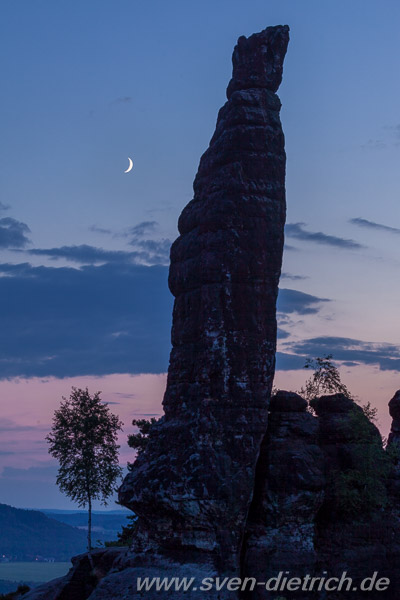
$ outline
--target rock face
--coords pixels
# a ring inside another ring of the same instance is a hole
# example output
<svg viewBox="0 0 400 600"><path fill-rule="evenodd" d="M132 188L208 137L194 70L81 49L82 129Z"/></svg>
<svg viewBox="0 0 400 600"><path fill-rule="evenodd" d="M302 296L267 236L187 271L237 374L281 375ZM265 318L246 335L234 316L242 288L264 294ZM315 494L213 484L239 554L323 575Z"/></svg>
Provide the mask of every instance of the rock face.
<svg viewBox="0 0 400 600"><path fill-rule="evenodd" d="M380 440L379 430L363 414L362 408L342 393L319 397L310 403L318 418L319 442L324 454L325 471L328 485L323 509L328 515L328 520L337 519L336 511L337 507L334 498L334 487L331 480L338 474L357 467L358 455L364 448L370 445L371 438L375 437ZM360 419L364 429L362 443L357 438L355 426Z"/></svg>
<svg viewBox="0 0 400 600"><path fill-rule="evenodd" d="M256 485L247 525L243 571L246 577L255 577L259 582L276 576L279 571L286 570L297 576L303 576L315 570L317 559L317 555L314 545L316 522L316 516L324 498L325 477L323 452L318 444L318 420L306 410L307 402L297 394L281 391L271 399L270 412L267 434L262 445L256 476ZM249 598L276 598L276 593L267 593L265 589L257 588Z"/></svg>
<svg viewBox="0 0 400 600"><path fill-rule="evenodd" d="M400 390L398 390L390 401L389 404L389 413L393 420L390 433L388 439L388 449L393 452L396 457L397 454L397 462L392 476L389 481L389 485L390 493L397 515L400 521Z"/></svg>
<svg viewBox="0 0 400 600"><path fill-rule="evenodd" d="M276 302L282 257L285 214L285 161L284 138L279 117L281 103L275 93L281 81L283 61L288 43L288 26L270 27L248 38L241 37L233 53L233 75L227 91L228 100L219 113L216 128L208 149L202 157L194 185L194 197L178 219L180 236L172 246L169 285L175 299L173 314L172 347L164 404L165 416L153 429L146 450L137 460L118 493L120 501L140 516L136 550L161 549L175 555L180 552L191 553L195 560L210 560L217 571L237 571L245 523L253 492L255 470L261 443L267 427L268 405L274 372L276 339Z"/></svg>
<svg viewBox="0 0 400 600"><path fill-rule="evenodd" d="M29 600L86 600L104 577L112 568L122 555L126 554L126 549L113 547L113 548L104 548L93 550L89 556L87 553L76 556L72 558L72 566L67 575L40 586L32 590L25 598L29 598Z"/></svg>
<svg viewBox="0 0 400 600"><path fill-rule="evenodd" d="M389 403L389 411L390 415L393 419L391 429L388 440L388 444L396 444L400 449L400 391L399 389Z"/></svg>
<svg viewBox="0 0 400 600"><path fill-rule="evenodd" d="M363 413L362 408L341 394L320 397L312 403L318 418L319 428L319 444L324 454L325 474L327 482L324 501L317 517L315 544L321 568L325 570L333 577L340 577L345 570L353 578L353 585L359 589L363 579L377 571L380 577L388 577L392 584L382 597L382 592L369 592L368 598L385 598L395 600L398 594L399 549L397 540L400 532L399 522L394 514L388 497L389 479L380 479L387 464L378 429ZM350 515L342 514L354 497L354 492L362 492L367 485L370 493L364 497L359 508ZM353 597L354 591L342 592L329 596L333 600ZM352 474L360 475L361 479L346 487L341 487Z"/></svg>
<svg viewBox="0 0 400 600"><path fill-rule="evenodd" d="M353 580L353 586L359 589L362 581L377 571L380 577L390 578L391 585L384 595L379 591L367 593L368 598L398 599L400 555L399 535L400 531L399 511L386 494L390 489L389 479L387 489L380 489L382 470L387 463L379 432L352 400L341 394L320 397L312 402L316 417L307 412L305 401L294 393L280 392L271 399L267 433L262 445L256 474L254 495L247 524L242 566L242 577L253 577L258 581L265 581L287 571L288 577L322 577L325 571L326 576L340 578L345 571ZM353 589L347 591L345 587L338 593L307 589L290 593L286 589L281 596L303 600L337 600L354 597ZM277 592L257 586L242 597L251 600L271 600L277 598ZM369 489L356 513L348 503L354 500L354 492L362 492L365 485ZM349 489L351 496L337 485L353 473L360 477ZM386 502L379 503L381 493ZM375 507L373 501L375 493L377 502Z"/></svg>

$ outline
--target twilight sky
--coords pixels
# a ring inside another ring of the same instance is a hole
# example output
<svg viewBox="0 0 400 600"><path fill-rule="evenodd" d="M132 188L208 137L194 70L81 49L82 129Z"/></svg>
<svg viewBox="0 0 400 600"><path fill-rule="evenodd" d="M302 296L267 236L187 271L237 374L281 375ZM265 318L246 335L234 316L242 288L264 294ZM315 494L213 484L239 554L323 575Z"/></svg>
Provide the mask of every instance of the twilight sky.
<svg viewBox="0 0 400 600"><path fill-rule="evenodd" d="M337 0L328 3L317 0L205 0L196 3L178 0L91 0L81 3L45 0L3 0L0 10L1 69L3 82L0 109L3 117L0 169L0 501L20 507L75 508L55 487L56 464L48 455L44 439L62 395L68 396L72 385L102 391L104 399L126 424L121 441L123 464L132 456L125 442L132 418L160 414L168 360L172 299L167 287L169 244L177 235L176 223L183 206L192 198L192 184L200 157L208 145L231 72L231 54L237 38L276 24L290 24L291 38L279 95L283 104L281 116L286 138L288 211L284 263L278 310L280 333L276 383L280 388L297 389L309 374L302 369L306 357L332 353L341 369L342 379L359 398L378 407L381 430L386 435L390 424L386 404L400 386L399 268L400 214L399 204L400 110L400 80L398 74L400 5L396 0ZM134 161L133 171L124 175L129 155Z"/></svg>

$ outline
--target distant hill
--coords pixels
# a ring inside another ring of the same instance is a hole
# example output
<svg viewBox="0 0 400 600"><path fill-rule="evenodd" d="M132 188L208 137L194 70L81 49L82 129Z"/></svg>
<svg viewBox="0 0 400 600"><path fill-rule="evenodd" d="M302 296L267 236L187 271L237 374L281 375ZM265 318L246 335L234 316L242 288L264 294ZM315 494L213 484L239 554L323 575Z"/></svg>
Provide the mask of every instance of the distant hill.
<svg viewBox="0 0 400 600"><path fill-rule="evenodd" d="M122 530L122 526L127 526L127 516L134 514L130 511L122 510L111 510L109 511L93 511L92 516L92 535L93 545L96 545L97 540L105 541L116 540L118 533ZM65 511L46 509L40 510L47 516L74 527L87 531L87 527L88 517L87 512L79 511Z"/></svg>
<svg viewBox="0 0 400 600"><path fill-rule="evenodd" d="M19 560L30 561L40 557L57 561L69 561L72 556L84 552L86 548L86 533L82 530L76 528L49 517L38 511L32 510L17 509L0 503L0 561L4 556L11 560Z"/></svg>

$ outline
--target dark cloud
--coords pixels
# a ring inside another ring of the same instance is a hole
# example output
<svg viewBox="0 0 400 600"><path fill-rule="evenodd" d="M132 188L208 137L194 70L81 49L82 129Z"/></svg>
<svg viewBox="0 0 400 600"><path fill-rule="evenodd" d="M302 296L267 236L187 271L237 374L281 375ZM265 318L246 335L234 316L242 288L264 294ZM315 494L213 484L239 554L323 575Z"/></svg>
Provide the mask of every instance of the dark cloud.
<svg viewBox="0 0 400 600"><path fill-rule="evenodd" d="M115 373L161 373L167 370L170 345L172 298L168 290L168 269L163 266L145 266L115 261L100 266L88 265L79 268L0 264L0 378L23 377L61 377L85 375L103 375ZM312 314L317 312L325 299L284 288L279 294L278 309L280 317L287 313ZM280 337L288 337L285 329Z"/></svg>
<svg viewBox="0 0 400 600"><path fill-rule="evenodd" d="M126 230L127 231L123 234L130 237L129 245L133 247L139 252L143 252L152 257L152 264L160 264L169 265L169 253L172 241L168 239L143 239L147 236L155 231L158 225L158 221L144 221Z"/></svg>
<svg viewBox="0 0 400 600"><path fill-rule="evenodd" d="M279 291L277 306L278 312L288 314L293 313L297 313L301 315L314 314L318 312L321 307L321 303L325 303L331 301L328 299L321 298L295 290L282 288Z"/></svg>
<svg viewBox="0 0 400 600"><path fill-rule="evenodd" d="M126 263L133 262L139 258L139 253L113 250L108 250L84 244L76 246L66 246L44 249L30 249L27 253L37 256L47 256L53 260L64 259L81 264L110 263Z"/></svg>
<svg viewBox="0 0 400 600"><path fill-rule="evenodd" d="M46 256L53 260L63 259L80 264L123 263L130 263L149 266L169 264L169 254L171 243L170 239L147 239L148 234L154 233L158 225L157 221L144 221L113 235L116 237L130 237L129 245L133 250L109 250L85 244L48 248L29 249L29 254L37 256ZM94 232L111 235L113 231L92 225L89 229Z"/></svg>
<svg viewBox="0 0 400 600"><path fill-rule="evenodd" d="M114 373L128 373L165 372L168 365L172 303L172 298L168 290L167 280L168 270L164 267L116 264L97 266L85 266L80 269L69 268L33 267L28 264L12 265L0 265L0 274L9 275L0 279L0 378L8 378L19 376L53 376L60 377L86 375L102 375Z"/></svg>
<svg viewBox="0 0 400 600"><path fill-rule="evenodd" d="M111 105L116 104L127 104L132 102L132 97L130 96L123 96L115 99L110 103Z"/></svg>
<svg viewBox="0 0 400 600"><path fill-rule="evenodd" d="M145 255L149 257L146 262L153 264L158 264L169 265L169 254L172 241L168 239L156 240L147 239L143 240L139 239L137 240L132 240L129 244L137 249L137 253Z"/></svg>
<svg viewBox="0 0 400 600"><path fill-rule="evenodd" d="M0 201L0 211L6 211L11 207L8 205L6 205Z"/></svg>
<svg viewBox="0 0 400 600"><path fill-rule="evenodd" d="M277 335L278 339L285 339L289 337L290 335L290 333L286 331L279 327L278 327L277 331Z"/></svg>
<svg viewBox="0 0 400 600"><path fill-rule="evenodd" d="M134 415L146 417L159 417L161 416L160 413L131 413Z"/></svg>
<svg viewBox="0 0 400 600"><path fill-rule="evenodd" d="M128 229L126 235L130 235L134 237L141 237L148 234L149 232L153 232L156 228L158 224L157 221L144 221Z"/></svg>
<svg viewBox="0 0 400 600"><path fill-rule="evenodd" d="M109 234L107 235L112 234L112 231L109 229L102 228L95 225L93 225L89 227L89 231L96 232L94 233Z"/></svg>
<svg viewBox="0 0 400 600"><path fill-rule="evenodd" d="M304 368L305 362L305 356L299 356L295 354L291 354L282 352L276 352L276 370L286 371L289 370L300 370Z"/></svg>
<svg viewBox="0 0 400 600"><path fill-rule="evenodd" d="M342 362L348 366L357 364L376 365L383 371L387 370L400 371L400 347L393 344L368 342L350 338L330 336L321 336L294 343L286 343L285 347L293 354L311 358L328 354L332 354L335 360Z"/></svg>
<svg viewBox="0 0 400 600"><path fill-rule="evenodd" d="M158 222L153 220L151 221L144 221L134 226L127 228L123 231L114 234L114 237L119 237L130 238L128 245L134 248L134 252L126 253L127 260L132 260L140 264L152 265L156 264L169 265L169 253L172 241L168 239L149 239L149 235L154 234L158 226Z"/></svg>
<svg viewBox="0 0 400 600"><path fill-rule="evenodd" d="M282 272L281 275L281 279L286 279L295 281L300 280L304 280L309 278L307 276L297 275L293 275L289 273L285 272Z"/></svg>
<svg viewBox="0 0 400 600"><path fill-rule="evenodd" d="M326 234L322 232L309 232L304 229L305 223L298 222L300 223L287 224L285 228L285 232L287 236L306 241L347 249L359 249L364 248L364 246L353 240L338 237Z"/></svg>
<svg viewBox="0 0 400 600"><path fill-rule="evenodd" d="M127 263L140 264L149 266L154 265L164 265L168 263L170 242L165 239L159 242L151 240L138 241L136 250L132 251L112 250L108 250L84 244L76 246L66 246L44 249L31 249L27 251L29 254L37 256L46 256L53 260L63 259L80 264L118 263L121 264Z"/></svg>
<svg viewBox="0 0 400 600"><path fill-rule="evenodd" d="M29 227L24 223L16 220L10 217L5 217L0 219L0 248L24 248L30 241L27 236L30 232Z"/></svg>
<svg viewBox="0 0 400 600"><path fill-rule="evenodd" d="M378 230L390 233L396 234L400 234L400 229L370 221L366 219L358 217L359 218L353 218L348 221L355 225L365 228Z"/></svg>

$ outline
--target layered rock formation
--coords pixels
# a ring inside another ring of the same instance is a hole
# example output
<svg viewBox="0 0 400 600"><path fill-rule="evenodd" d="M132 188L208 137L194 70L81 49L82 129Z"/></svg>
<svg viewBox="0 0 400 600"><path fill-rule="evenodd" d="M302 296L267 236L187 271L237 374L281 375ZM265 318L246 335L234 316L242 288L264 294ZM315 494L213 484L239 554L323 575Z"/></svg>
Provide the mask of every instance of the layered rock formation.
<svg viewBox="0 0 400 600"><path fill-rule="evenodd" d="M233 75L227 91L228 100L219 113L216 128L208 149L202 157L194 185L194 197L178 219L180 236L172 246L169 285L175 299L173 314L172 348L164 403L165 416L152 430L146 451L138 458L119 491L120 501L140 516L135 550L163 550L174 556L183 551L195 561L210 561L216 570L238 572L239 558L247 513L252 498L255 469L261 442L267 427L268 405L274 372L276 339L276 303L282 258L285 215L285 161L284 138L279 117L281 103L275 93L281 81L283 61L288 43L288 26L270 27L248 38L241 37L233 53Z"/></svg>
<svg viewBox="0 0 400 600"><path fill-rule="evenodd" d="M352 588L360 589L361 581L378 571L380 577L390 578L390 588L383 593L378 591L370 591L365 597L397 600L399 580L399 544L400 524L394 513L389 491L390 487L390 475L393 471L390 460L383 449L381 437L377 428L364 414L362 408L341 394L320 397L312 403L318 417L320 446L324 454L326 484L324 501L316 520L317 530L315 544L321 569L333 577L340 577L344 571L353 579ZM353 589L329 594L331 600L354 597Z"/></svg>
<svg viewBox="0 0 400 600"><path fill-rule="evenodd" d="M361 581L378 571L379 578L386 577L392 582L383 595L381 591L370 591L364 597L398 600L400 556L400 523L399 518L400 494L397 498L390 497L391 475L396 478L390 460L383 449L379 432L357 404L342 394L336 394L315 399L312 404L316 417L306 410L307 403L296 394L281 391L271 399L268 429L262 445L256 476L254 496L247 523L242 566L242 577L253 577L258 581L266 581L282 572L291 577L335 577L339 580L345 572L354 581L348 591L347 585L339 592L318 590L319 579L313 589L281 592L283 597L304 600L337 600L355 597L354 588L360 589ZM243 595L246 600L271 600L277 597L277 591L268 590L261 586Z"/></svg>
<svg viewBox="0 0 400 600"><path fill-rule="evenodd" d="M288 571L297 576L303 576L316 570L317 556L314 543L316 532L316 517L324 498L325 476L324 454L318 444L318 420L307 409L307 402L295 393L281 391L272 398L267 434L262 445L256 476L255 489L247 525L242 574L247 577L255 577L259 582L274 577L282 570ZM265 589L258 588L247 598L275 598L276 594L267 595Z"/></svg>
<svg viewBox="0 0 400 600"><path fill-rule="evenodd" d="M388 442L390 444L396 444L400 449L400 390L398 390L390 401L389 404L389 413L393 420L392 421L391 431L389 435Z"/></svg>

